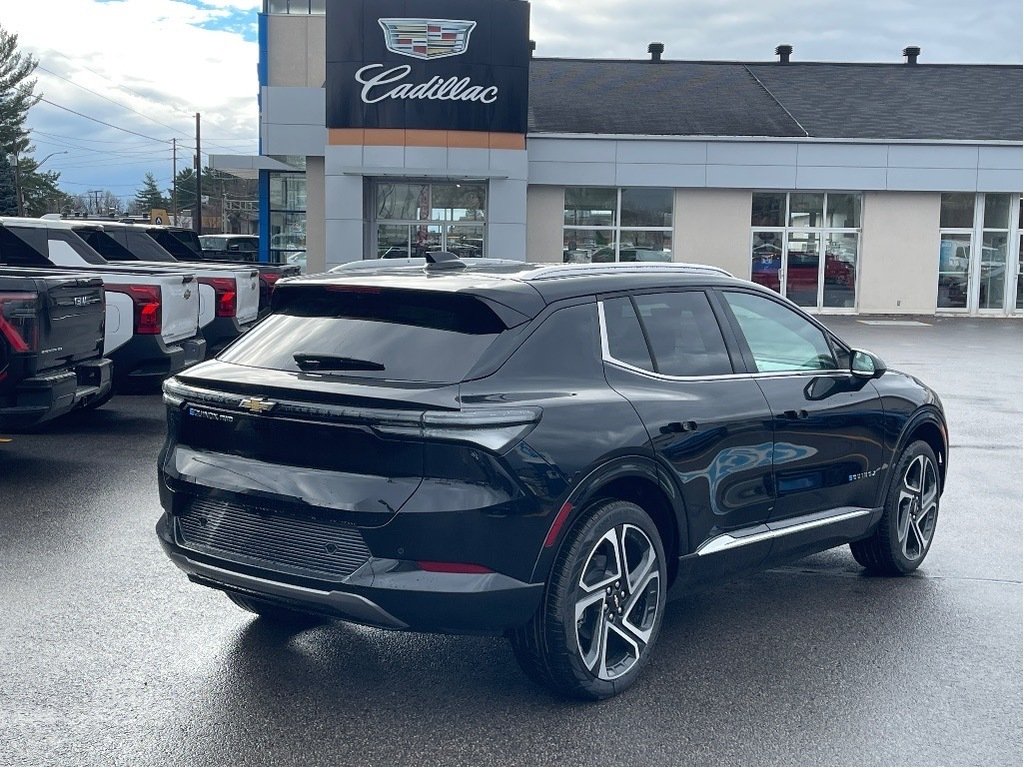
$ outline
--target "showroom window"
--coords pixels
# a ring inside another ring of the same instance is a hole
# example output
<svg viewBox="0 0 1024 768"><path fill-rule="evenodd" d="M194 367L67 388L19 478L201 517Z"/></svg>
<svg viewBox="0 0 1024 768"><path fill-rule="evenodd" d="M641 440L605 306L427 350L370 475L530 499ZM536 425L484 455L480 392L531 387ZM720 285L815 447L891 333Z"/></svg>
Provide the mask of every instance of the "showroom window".
<svg viewBox="0 0 1024 768"><path fill-rule="evenodd" d="M601 262L672 261L673 189L643 188L569 187L565 189L563 224L563 262Z"/></svg>
<svg viewBox="0 0 1024 768"><path fill-rule="evenodd" d="M974 312L979 311L1004 311L1020 308L1020 203L1019 196L1002 193L942 193L940 205L940 237L937 294L937 307L944 310Z"/></svg>
<svg viewBox="0 0 1024 768"><path fill-rule="evenodd" d="M375 258L422 257L429 251L445 250L454 253L461 258L484 257L485 251L487 184L482 182L379 181L374 184Z"/></svg>
<svg viewBox="0 0 1024 768"><path fill-rule="evenodd" d="M307 183L305 171L305 157L278 157L277 159L297 169L296 171L273 171L269 173L269 204L270 260L274 262L300 262L306 250L306 231Z"/></svg>
<svg viewBox="0 0 1024 768"><path fill-rule="evenodd" d="M326 0L264 0L264 13L273 14L312 15L325 15L326 9Z"/></svg>
<svg viewBox="0 0 1024 768"><path fill-rule="evenodd" d="M847 192L756 192L752 194L751 235L751 280L781 293L802 307L827 308L855 308L861 220L862 194Z"/></svg>

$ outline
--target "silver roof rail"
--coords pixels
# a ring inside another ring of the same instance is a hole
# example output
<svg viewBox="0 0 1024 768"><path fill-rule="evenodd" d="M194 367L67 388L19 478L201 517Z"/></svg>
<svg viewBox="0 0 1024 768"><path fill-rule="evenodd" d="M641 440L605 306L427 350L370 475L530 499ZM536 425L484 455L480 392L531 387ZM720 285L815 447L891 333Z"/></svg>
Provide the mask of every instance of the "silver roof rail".
<svg viewBox="0 0 1024 768"><path fill-rule="evenodd" d="M569 277L626 273L676 272L694 274L719 275L729 277L734 277L729 271L711 265L677 262L620 262L616 263L586 264L559 264L544 266L522 274L521 278L527 280L539 280Z"/></svg>

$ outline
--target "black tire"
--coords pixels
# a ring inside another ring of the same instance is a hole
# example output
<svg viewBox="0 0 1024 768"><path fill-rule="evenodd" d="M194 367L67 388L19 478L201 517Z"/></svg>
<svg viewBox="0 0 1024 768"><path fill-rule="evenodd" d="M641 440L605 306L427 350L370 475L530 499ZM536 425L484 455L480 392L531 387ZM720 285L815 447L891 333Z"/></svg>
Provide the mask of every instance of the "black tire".
<svg viewBox="0 0 1024 768"><path fill-rule="evenodd" d="M257 615L263 620L271 623L294 628L309 627L324 623L329 620L325 617L291 609L259 598L226 592L227 597L236 605L244 610Z"/></svg>
<svg viewBox="0 0 1024 768"><path fill-rule="evenodd" d="M560 694L578 699L601 700L622 692L635 682L651 655L664 615L667 588L665 555L658 529L642 508L630 502L615 500L599 503L573 527L559 550L540 610L528 624L511 632L509 636L516 659L529 677ZM617 565L625 557L627 568ZM611 641L601 644L602 634ZM577 620L578 604L583 606Z"/></svg>
<svg viewBox="0 0 1024 768"><path fill-rule="evenodd" d="M882 517L872 535L849 545L855 560L871 573L882 575L904 575L917 569L929 551L936 530L942 487L936 457L931 447L922 440L908 445L901 455L892 476Z"/></svg>

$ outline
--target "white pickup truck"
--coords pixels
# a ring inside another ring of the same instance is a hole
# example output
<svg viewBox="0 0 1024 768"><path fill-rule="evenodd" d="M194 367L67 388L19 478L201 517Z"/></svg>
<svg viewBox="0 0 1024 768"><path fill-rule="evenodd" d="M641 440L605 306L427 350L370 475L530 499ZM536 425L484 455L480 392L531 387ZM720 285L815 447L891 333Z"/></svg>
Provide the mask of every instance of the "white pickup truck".
<svg viewBox="0 0 1024 768"><path fill-rule="evenodd" d="M62 222L0 216L0 264L11 267L48 268L55 273L92 274L102 278L106 302L103 355L113 361L114 391L149 388L171 375L205 358L207 343L199 332L199 283L190 271L132 267L110 264Z"/></svg>
<svg viewBox="0 0 1024 768"><path fill-rule="evenodd" d="M254 266L241 263L230 265L195 263L179 263L140 227L130 224L107 221L90 221L70 219L62 221L61 225L69 227L108 261L128 267L143 266L175 271L184 269L195 274L199 282L200 298L200 327L207 344L207 355L212 356L255 324L259 310L260 296L260 273Z"/></svg>

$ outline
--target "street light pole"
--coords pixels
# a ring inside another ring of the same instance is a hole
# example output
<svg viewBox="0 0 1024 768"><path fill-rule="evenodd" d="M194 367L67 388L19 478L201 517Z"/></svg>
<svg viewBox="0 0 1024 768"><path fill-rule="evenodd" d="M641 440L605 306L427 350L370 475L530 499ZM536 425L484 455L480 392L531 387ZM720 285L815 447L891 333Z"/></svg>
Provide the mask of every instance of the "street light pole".
<svg viewBox="0 0 1024 768"><path fill-rule="evenodd" d="M25 215L25 210L24 189L22 188L20 172L20 158L17 152L15 154L15 186L17 213L19 217ZM68 150L62 150L53 152L47 155L39 162L35 164L34 172L38 171L41 166L53 156L61 154L68 154Z"/></svg>

